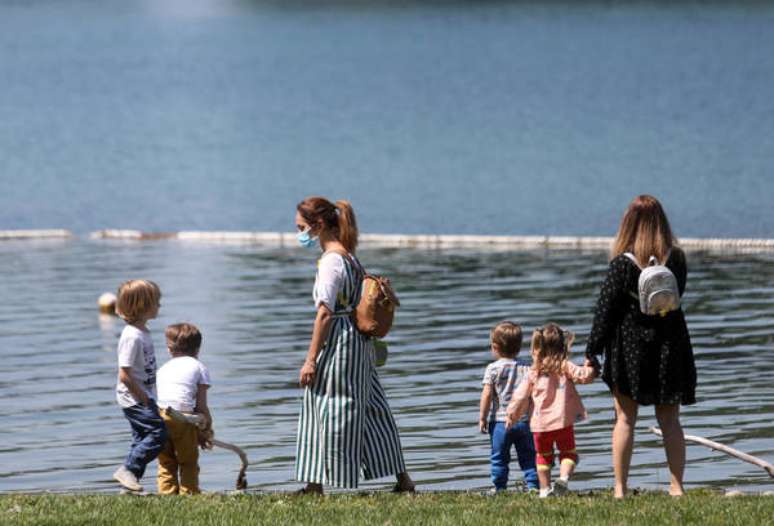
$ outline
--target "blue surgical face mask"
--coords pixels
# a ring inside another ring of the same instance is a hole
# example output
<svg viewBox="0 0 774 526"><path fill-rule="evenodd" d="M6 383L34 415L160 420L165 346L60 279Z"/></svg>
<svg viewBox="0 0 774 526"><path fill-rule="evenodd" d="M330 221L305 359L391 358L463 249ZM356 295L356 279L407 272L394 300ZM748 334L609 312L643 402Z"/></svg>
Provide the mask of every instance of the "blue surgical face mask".
<svg viewBox="0 0 774 526"><path fill-rule="evenodd" d="M299 243L302 247L311 249L317 246L318 242L318 238L310 236L310 230L308 227L307 229L297 234L297 239Z"/></svg>

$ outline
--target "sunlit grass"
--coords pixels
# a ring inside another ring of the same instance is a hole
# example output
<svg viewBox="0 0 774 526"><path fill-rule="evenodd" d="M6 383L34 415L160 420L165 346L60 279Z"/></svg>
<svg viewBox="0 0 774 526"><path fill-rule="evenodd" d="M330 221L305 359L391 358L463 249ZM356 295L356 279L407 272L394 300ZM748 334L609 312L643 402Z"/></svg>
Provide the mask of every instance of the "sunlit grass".
<svg viewBox="0 0 774 526"><path fill-rule="evenodd" d="M583 524L618 524L627 526L663 524L686 525L771 524L774 513L774 497L757 496L728 498L706 490L697 490L678 500L662 494L650 493L632 497L622 502L614 501L608 493L541 500L529 495L515 494L493 497L461 493L432 493L409 496L386 494L364 495L342 494L322 498L309 496L301 497L282 495L205 495L194 497L145 497L94 495L0 495L0 524L70 525L81 524L153 525L330 524L360 525L409 524L528 524L532 525Z"/></svg>

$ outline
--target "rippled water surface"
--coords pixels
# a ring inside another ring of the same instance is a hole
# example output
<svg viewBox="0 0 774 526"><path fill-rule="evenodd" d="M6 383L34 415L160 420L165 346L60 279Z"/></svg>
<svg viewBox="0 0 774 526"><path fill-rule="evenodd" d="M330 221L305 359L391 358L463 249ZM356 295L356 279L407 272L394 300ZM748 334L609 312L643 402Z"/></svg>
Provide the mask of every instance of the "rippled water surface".
<svg viewBox="0 0 774 526"><path fill-rule="evenodd" d="M129 277L144 276L158 281L164 294L160 317L150 324L160 361L166 361L162 328L170 322L191 321L200 326L205 338L201 358L211 370L214 383L209 395L219 438L244 446L252 462L248 475L251 488L288 490L298 486L291 480L297 415L301 393L296 384L313 319L311 292L316 256L300 250L246 246L184 244L179 242L119 243L74 241L0 244L0 469L0 491L116 491L109 477L126 452L130 437L129 427L114 400L117 338L123 326L117 319L101 319L96 312L95 299ZM361 257L371 270L392 276L403 302L390 340L391 359L379 370L402 435L408 467L423 489L488 487L488 441L476 429L480 380L489 357L488 329L504 317L520 322L528 330L551 319L579 333L575 357L580 361L596 293L607 264L604 252L485 252L364 249ZM769 460L774 460L774 391L769 373L774 360L774 255L692 254L685 304L699 371L698 405L683 409L686 432L715 439ZM579 464L576 487L608 487L613 483L609 450L613 406L603 383L579 387L591 417L578 429ZM765 472L699 446L689 446L686 479L692 485L774 489ZM631 484L643 487L664 486L669 477L658 440L646 430L655 423L651 409L644 408L638 429ZM202 484L207 491L232 489L238 463L233 454L217 450L202 455ZM144 480L152 488L155 463ZM383 487L386 480L365 487Z"/></svg>

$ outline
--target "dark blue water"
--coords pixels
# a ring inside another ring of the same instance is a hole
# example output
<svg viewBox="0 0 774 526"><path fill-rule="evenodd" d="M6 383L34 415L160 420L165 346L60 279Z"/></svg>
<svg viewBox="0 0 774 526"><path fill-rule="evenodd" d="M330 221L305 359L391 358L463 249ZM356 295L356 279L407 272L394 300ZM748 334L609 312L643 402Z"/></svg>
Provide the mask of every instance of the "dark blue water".
<svg viewBox="0 0 774 526"><path fill-rule="evenodd" d="M0 229L59 227L81 232L110 227L150 230L207 229L287 230L292 225L293 207L304 196L317 193L354 200L363 227L370 232L611 235L626 204L637 193L652 192L664 201L678 236L772 237L774 182L774 6L764 2L721 3L495 2L380 2L136 1L52 1L0 2Z"/></svg>

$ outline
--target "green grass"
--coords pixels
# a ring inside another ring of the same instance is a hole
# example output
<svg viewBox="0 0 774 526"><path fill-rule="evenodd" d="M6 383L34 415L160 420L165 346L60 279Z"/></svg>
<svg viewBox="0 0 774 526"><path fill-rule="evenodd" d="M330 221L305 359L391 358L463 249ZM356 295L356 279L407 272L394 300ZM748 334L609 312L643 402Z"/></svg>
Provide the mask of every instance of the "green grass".
<svg viewBox="0 0 774 526"><path fill-rule="evenodd" d="M629 526L663 524L698 524L704 526L741 524L768 525L774 520L774 497L757 496L728 498L706 490L698 490L681 499L674 499L662 494L646 494L632 497L622 502L615 501L607 494L541 500L522 494L488 497L475 494L443 493L421 494L413 497L387 494L361 495L336 495L323 498L313 497L234 495L205 495L194 497L144 497L97 495L0 495L0 525L94 525L107 524L145 526L166 525L345 524L391 525L414 524L430 525L503 524L555 525L562 524L612 524Z"/></svg>

